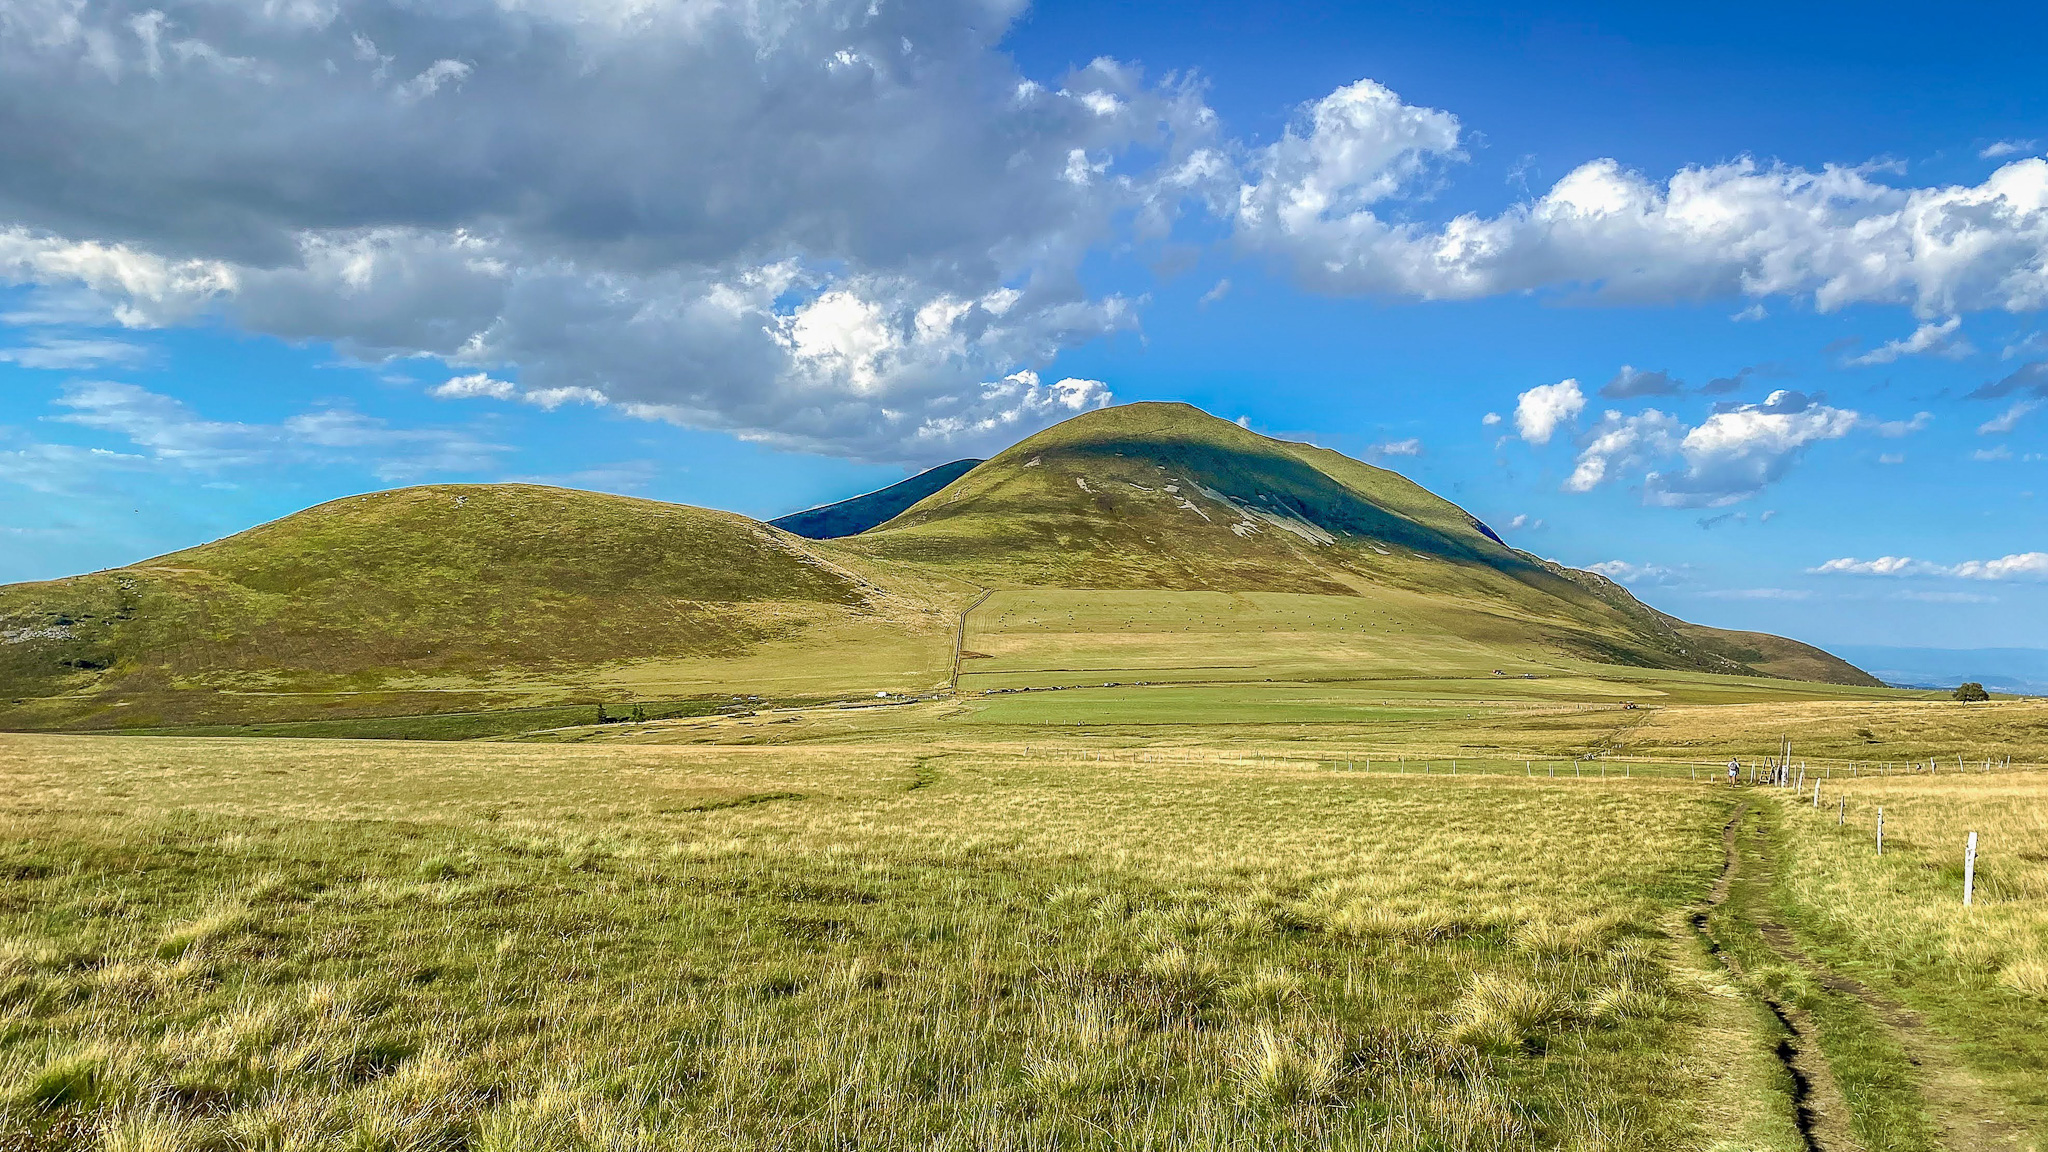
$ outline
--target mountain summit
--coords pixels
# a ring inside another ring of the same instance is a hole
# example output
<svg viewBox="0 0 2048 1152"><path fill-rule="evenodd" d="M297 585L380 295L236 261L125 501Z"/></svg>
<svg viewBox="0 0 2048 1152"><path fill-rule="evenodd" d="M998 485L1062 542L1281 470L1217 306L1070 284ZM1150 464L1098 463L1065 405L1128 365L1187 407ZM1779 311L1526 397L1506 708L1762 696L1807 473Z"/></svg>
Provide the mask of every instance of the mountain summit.
<svg viewBox="0 0 2048 1152"><path fill-rule="evenodd" d="M989 587L1292 593L1372 597L1398 592L1469 610L1464 624L1591 659L1638 666L1874 684L1866 674L1818 649L1778 637L1705 628L1658 613L1598 574L1573 570L1510 547L1479 519L1398 474L1319 447L1266 437L1182 403L1139 403L1087 413L1019 442L879 527L843 542L860 553L955 574Z"/></svg>

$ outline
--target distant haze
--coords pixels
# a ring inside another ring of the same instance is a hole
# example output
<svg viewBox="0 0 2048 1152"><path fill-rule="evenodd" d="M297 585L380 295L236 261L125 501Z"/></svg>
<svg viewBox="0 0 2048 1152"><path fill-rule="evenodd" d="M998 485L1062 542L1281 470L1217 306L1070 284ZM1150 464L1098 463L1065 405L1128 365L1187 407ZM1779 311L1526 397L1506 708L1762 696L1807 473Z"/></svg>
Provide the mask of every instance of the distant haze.
<svg viewBox="0 0 2048 1152"><path fill-rule="evenodd" d="M1954 649L1848 645L1836 645L1831 650L1889 684L1901 686L1949 687L1967 680L1977 681L1994 691L2028 694L2048 694L2048 649L2020 648Z"/></svg>

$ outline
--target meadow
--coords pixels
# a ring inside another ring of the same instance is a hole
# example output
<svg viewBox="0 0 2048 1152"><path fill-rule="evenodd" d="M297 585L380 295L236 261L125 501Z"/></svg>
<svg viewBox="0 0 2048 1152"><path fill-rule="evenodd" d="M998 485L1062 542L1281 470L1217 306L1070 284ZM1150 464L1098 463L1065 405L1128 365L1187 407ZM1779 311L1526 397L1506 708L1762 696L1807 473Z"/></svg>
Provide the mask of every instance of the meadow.
<svg viewBox="0 0 2048 1152"><path fill-rule="evenodd" d="M2036 770L1826 778L1821 810L1786 789L1728 787L1687 752L1723 706L1642 710L1477 701L1328 713L1248 726L1129 714L1058 725L1001 709L1087 695L1072 691L852 710L823 708L550 729L519 743L0 735L0 1147L141 1149L1148 1148L2039 1149L2048 1118L2039 1071L2048 1008L2048 776ZM2033 725L2025 704L1874 719L1855 701L1783 706L1778 725L1990 740ZM1981 832L1975 907L1959 907L1961 832ZM1865 825L1882 802L1891 830L1879 861ZM1417 763L1363 770L1360 753L1391 751ZM1607 757L1552 776L1596 742Z"/></svg>

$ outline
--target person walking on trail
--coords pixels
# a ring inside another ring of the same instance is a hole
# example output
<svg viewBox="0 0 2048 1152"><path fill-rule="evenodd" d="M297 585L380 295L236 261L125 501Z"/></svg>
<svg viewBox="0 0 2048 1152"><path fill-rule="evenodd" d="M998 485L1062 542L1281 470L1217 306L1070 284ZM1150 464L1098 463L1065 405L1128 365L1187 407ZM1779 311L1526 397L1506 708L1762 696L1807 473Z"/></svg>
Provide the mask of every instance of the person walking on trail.
<svg viewBox="0 0 2048 1152"><path fill-rule="evenodd" d="M1739 761L1732 759L1728 762L1727 769L1728 782L1732 785L1736 784L1738 780Z"/></svg>

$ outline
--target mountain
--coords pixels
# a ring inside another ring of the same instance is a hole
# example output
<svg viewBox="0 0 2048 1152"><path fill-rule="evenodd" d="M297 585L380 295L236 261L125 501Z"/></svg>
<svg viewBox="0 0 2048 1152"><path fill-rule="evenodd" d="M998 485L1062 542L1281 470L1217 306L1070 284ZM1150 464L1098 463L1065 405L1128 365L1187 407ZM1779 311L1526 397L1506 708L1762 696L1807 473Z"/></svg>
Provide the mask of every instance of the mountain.
<svg viewBox="0 0 2048 1152"><path fill-rule="evenodd" d="M1779 677L1858 686L1877 682L1829 653L1782 637L1705 628L1656 612L1610 581L1511 548L1477 519L1405 478L1321 448L1264 437L1181 404L1136 404L1079 415L978 464L964 460L869 496L808 513L807 531L834 531L908 507L856 536L816 541L727 512L533 485L434 485L340 499L202 546L86 576L0 588L0 728L137 728L172 724L432 713L546 704L728 694L824 695L1118 680L1352 679L1434 684L1510 675L1551 680L1526 691L1602 696L1655 690L1625 669Z"/></svg>
<svg viewBox="0 0 2048 1152"><path fill-rule="evenodd" d="M340 499L196 548L85 576L0 588L0 695L15 702L0 723L168 722L228 714L333 714L366 708L425 710L561 697L564 690L610 683L717 685L704 669L728 670L737 688L775 679L837 692L883 684L916 689L943 682L964 585L843 554L734 514L596 493L517 484L427 486ZM803 664L845 669L844 683L767 666L778 651Z"/></svg>
<svg viewBox="0 0 2048 1152"><path fill-rule="evenodd" d="M983 461L966 459L941 465L879 490L834 503L787 515L767 522L772 526L802 537L820 540L853 536L890 520L915 504L952 483Z"/></svg>
<svg viewBox="0 0 2048 1152"><path fill-rule="evenodd" d="M1322 448L1265 437L1181 403L1139 403L1084 414L1011 447L876 529L843 542L851 552L945 572L994 589L1039 588L1281 593L1427 601L1439 607L1428 626L1488 636L1489 650L1560 651L1582 659L1642 667L1794 677L1846 684L1875 685L1862 671L1818 649L1779 637L1704 628L1658 613L1598 574L1569 569L1510 547L1472 515L1401 476Z"/></svg>

